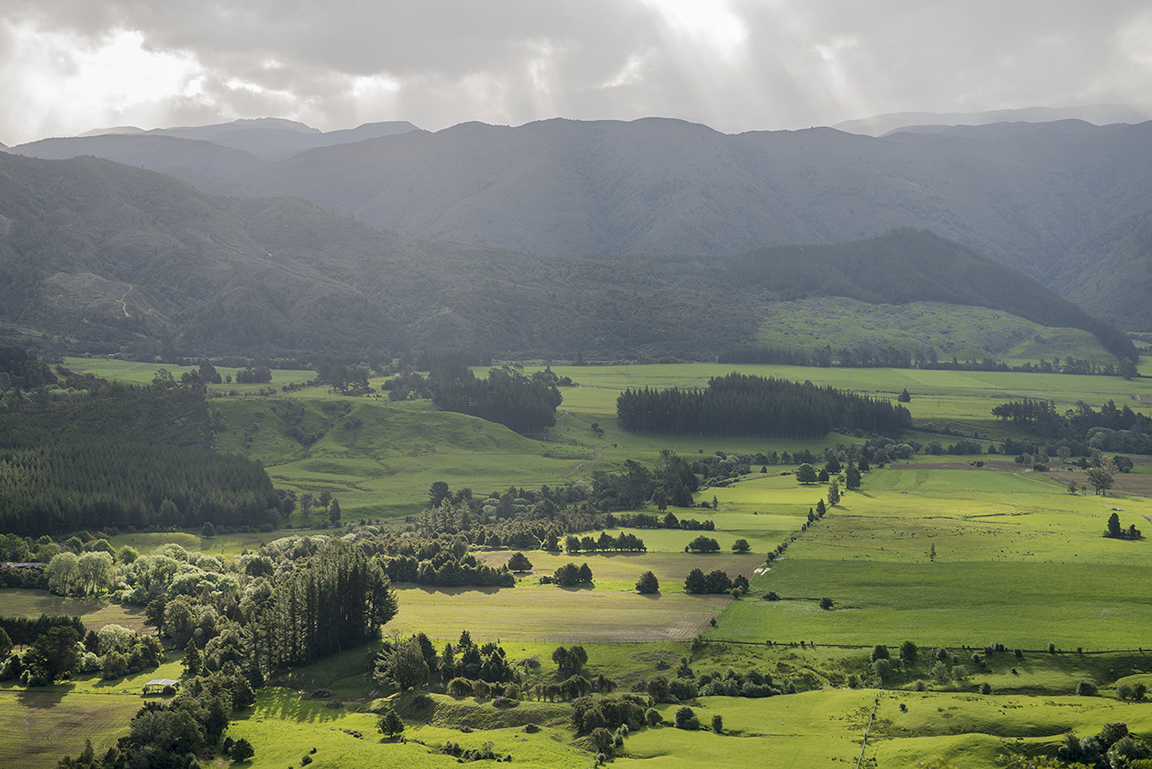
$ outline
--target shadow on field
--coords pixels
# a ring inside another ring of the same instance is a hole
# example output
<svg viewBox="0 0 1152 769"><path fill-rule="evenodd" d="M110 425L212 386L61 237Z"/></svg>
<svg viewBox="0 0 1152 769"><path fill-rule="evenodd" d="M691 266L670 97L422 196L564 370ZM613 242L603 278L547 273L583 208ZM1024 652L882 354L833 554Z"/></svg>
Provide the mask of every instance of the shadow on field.
<svg viewBox="0 0 1152 769"><path fill-rule="evenodd" d="M68 692L57 690L50 691L24 690L11 690L3 692L3 694L14 694L22 707L38 709L50 709L60 704Z"/></svg>
<svg viewBox="0 0 1152 769"><path fill-rule="evenodd" d="M475 594L495 595L502 589L511 589L494 586L463 586L441 587L408 583L397 583L393 586L398 590L415 590L429 595L440 594L456 595L468 593Z"/></svg>
<svg viewBox="0 0 1152 769"><path fill-rule="evenodd" d="M262 696L255 709L244 714L246 718L255 715L265 718L272 718L302 722L323 722L337 720L347 713L346 709L327 707L324 701L306 700L295 690L283 687L275 687Z"/></svg>

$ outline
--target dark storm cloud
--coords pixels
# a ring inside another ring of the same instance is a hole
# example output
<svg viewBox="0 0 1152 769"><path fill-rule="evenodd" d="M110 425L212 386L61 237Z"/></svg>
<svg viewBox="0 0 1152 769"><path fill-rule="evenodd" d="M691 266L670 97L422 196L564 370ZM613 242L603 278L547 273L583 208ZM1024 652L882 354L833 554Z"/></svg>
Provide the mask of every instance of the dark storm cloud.
<svg viewBox="0 0 1152 769"><path fill-rule="evenodd" d="M0 122L0 140L11 141L15 130L74 131L108 122L190 123L267 115L294 117L327 130L370 120L403 119L434 129L471 119L515 124L556 115L584 119L670 115L703 121L722 130L798 127L899 110L955 111L1116 101L1152 102L1152 14L1139 2L885 2L766 0L581 0L446 1L421 3L260 1L9 0L0 29L0 97L20 108ZM35 97L95 61L69 54L68 47L94 52L125 31L138 34L142 49L183 65L189 74L169 93L134 95L131 82L108 83L122 92L99 112L99 85L80 88L71 105ZM6 36L32 51L62 49L34 71L17 59L17 44L2 45Z"/></svg>

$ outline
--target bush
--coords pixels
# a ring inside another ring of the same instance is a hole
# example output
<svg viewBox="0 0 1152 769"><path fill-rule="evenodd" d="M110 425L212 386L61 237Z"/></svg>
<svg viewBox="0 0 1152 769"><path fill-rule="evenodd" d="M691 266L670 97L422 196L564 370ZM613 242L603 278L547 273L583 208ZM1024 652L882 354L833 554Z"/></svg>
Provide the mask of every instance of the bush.
<svg viewBox="0 0 1152 769"><path fill-rule="evenodd" d="M1087 681L1081 681L1077 686L1075 693L1078 696L1097 696L1098 690L1095 684Z"/></svg>
<svg viewBox="0 0 1152 769"><path fill-rule="evenodd" d="M698 718L692 708L686 706L682 706L675 712L674 722L674 726L679 729L690 730L699 730L700 726Z"/></svg>
<svg viewBox="0 0 1152 769"><path fill-rule="evenodd" d="M711 729L714 733L719 734L723 733L723 720L721 714L714 714L711 719Z"/></svg>
<svg viewBox="0 0 1152 769"><path fill-rule="evenodd" d="M242 762L254 756L255 750L245 738L241 738L233 743L229 752L229 755L234 762Z"/></svg>
<svg viewBox="0 0 1152 769"><path fill-rule="evenodd" d="M832 610L834 603L832 599L828 597L823 597L820 601L820 608L824 610Z"/></svg>
<svg viewBox="0 0 1152 769"><path fill-rule="evenodd" d="M664 720L662 714L654 708L648 708L644 715L647 726L654 727L662 724Z"/></svg>

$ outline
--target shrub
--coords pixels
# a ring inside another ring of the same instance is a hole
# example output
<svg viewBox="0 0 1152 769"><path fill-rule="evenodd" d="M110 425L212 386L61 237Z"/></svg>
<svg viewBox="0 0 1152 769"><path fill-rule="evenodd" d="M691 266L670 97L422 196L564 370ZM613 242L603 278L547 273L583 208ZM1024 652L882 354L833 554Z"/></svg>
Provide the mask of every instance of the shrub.
<svg viewBox="0 0 1152 769"><path fill-rule="evenodd" d="M692 708L686 706L682 706L675 712L674 722L674 726L679 729L690 730L699 730L700 726L698 718Z"/></svg>
<svg viewBox="0 0 1152 769"><path fill-rule="evenodd" d="M255 750L245 738L241 738L233 743L229 752L229 755L234 762L242 762L254 756Z"/></svg>
<svg viewBox="0 0 1152 769"><path fill-rule="evenodd" d="M654 708L648 708L644 715L646 723L651 727L657 726L663 723L663 716Z"/></svg>
<svg viewBox="0 0 1152 769"><path fill-rule="evenodd" d="M714 714L711 719L711 729L714 733L719 734L723 733L723 720L721 714Z"/></svg>
<svg viewBox="0 0 1152 769"><path fill-rule="evenodd" d="M1098 690L1095 684L1087 681L1081 681L1077 686L1075 693L1078 696L1097 696Z"/></svg>
<svg viewBox="0 0 1152 769"><path fill-rule="evenodd" d="M820 608L824 610L832 610L834 601L828 597L823 597L820 601Z"/></svg>

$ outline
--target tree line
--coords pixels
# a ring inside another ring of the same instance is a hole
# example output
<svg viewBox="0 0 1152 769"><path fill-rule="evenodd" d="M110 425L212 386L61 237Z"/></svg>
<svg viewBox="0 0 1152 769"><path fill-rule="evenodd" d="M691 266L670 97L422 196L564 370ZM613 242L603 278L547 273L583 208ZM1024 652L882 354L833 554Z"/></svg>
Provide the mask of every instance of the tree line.
<svg viewBox="0 0 1152 769"><path fill-rule="evenodd" d="M631 431L707 435L750 435L770 437L809 438L822 437L833 429L895 435L912 426L908 409L882 400L805 383L733 373L726 376L711 379L705 390L683 390L672 388L661 391L628 389L617 398L617 414L625 428Z"/></svg>
<svg viewBox="0 0 1152 769"><path fill-rule="evenodd" d="M467 414L504 425L521 434L536 433L553 426L557 407L562 403L562 396L556 384L549 383L543 378L526 376L519 370L508 366L498 369L491 369L485 379L477 379L468 368L459 367L454 376L437 379L432 386L432 402L441 410Z"/></svg>
<svg viewBox="0 0 1152 769"><path fill-rule="evenodd" d="M997 405L992 410L992 414L1024 431L1052 442L1064 444L1071 455L1086 456L1094 450L1119 451L1142 454L1152 453L1152 418L1131 409L1127 404L1119 408L1111 399L1098 410L1082 402L1060 413L1053 402L1039 399L1022 398ZM1005 453L1012 453L1005 441Z"/></svg>
<svg viewBox="0 0 1152 769"><path fill-rule="evenodd" d="M992 358L958 360L954 355L950 360L941 358L933 346L919 346L913 350L861 343L852 346L833 349L830 345L810 350L781 348L759 345L743 345L723 351L717 357L717 363L734 364L770 364L808 367L881 368L964 371L1043 373L1134 377L1137 373L1130 358L1124 357L1119 366L1109 362L1103 365L1069 356L1062 361L1056 356L1051 362L1042 357L1037 363L1028 362L1015 366Z"/></svg>

